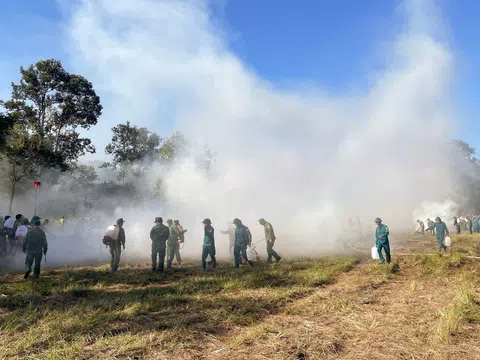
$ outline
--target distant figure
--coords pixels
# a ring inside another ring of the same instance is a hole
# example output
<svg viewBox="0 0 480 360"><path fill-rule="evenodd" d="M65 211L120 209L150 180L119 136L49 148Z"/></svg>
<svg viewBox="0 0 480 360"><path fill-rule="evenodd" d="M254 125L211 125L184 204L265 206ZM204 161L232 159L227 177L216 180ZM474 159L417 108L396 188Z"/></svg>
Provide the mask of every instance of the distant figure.
<svg viewBox="0 0 480 360"><path fill-rule="evenodd" d="M63 229L64 227L65 219L63 215L59 221L59 226Z"/></svg>
<svg viewBox="0 0 480 360"><path fill-rule="evenodd" d="M360 219L360 218L361 217L357 216L357 225L358 231L361 235L362 233L362 225Z"/></svg>
<svg viewBox="0 0 480 360"><path fill-rule="evenodd" d="M202 265L203 271L206 271L207 262L206 261L207 257L210 256L212 263L213 268L216 269L216 252L214 234L214 229L210 219L205 218L202 223L204 227L204 238L202 252Z"/></svg>
<svg viewBox="0 0 480 360"><path fill-rule="evenodd" d="M272 257L274 257L277 263L281 260L281 258L273 249L274 244L276 239L272 225L264 219L262 218L260 219L259 220L259 224L263 226L264 226L265 235L267 252L268 257L267 258L267 263L272 263Z"/></svg>
<svg viewBox="0 0 480 360"><path fill-rule="evenodd" d="M171 269L174 257L178 254L177 259L178 264L181 262L179 250L179 244L178 240L180 235L178 228L173 224L173 220L169 219L168 218L167 223L169 230L170 234L167 243L167 269Z"/></svg>
<svg viewBox="0 0 480 360"><path fill-rule="evenodd" d="M466 223L469 233L472 234L473 232L473 224L471 218L467 216L466 219Z"/></svg>
<svg viewBox="0 0 480 360"><path fill-rule="evenodd" d="M419 229L417 229L416 233L419 233L423 235L425 231L425 226L424 222L423 222L418 219L417 218L417 222L419 226Z"/></svg>
<svg viewBox="0 0 480 360"><path fill-rule="evenodd" d="M385 260L382 253L382 248L385 252L386 256L386 260L388 264L391 262L390 250L389 241L389 228L383 224L381 218L377 217L375 220L377 227L375 235L376 235L376 246L380 261L380 264L384 264Z"/></svg>
<svg viewBox="0 0 480 360"><path fill-rule="evenodd" d="M250 230L242 223L240 219L236 218L233 220L233 224L236 226L235 233L234 260L234 264L235 268L239 268L240 262L240 257L243 257L246 262L251 266L253 266L253 262L248 259L246 249L247 251L247 246L251 244L252 238Z"/></svg>
<svg viewBox="0 0 480 360"><path fill-rule="evenodd" d="M32 220L33 229L27 232L23 240L23 251L26 255L25 267L26 271L24 277L27 280L32 270L32 266L34 263L34 278L36 279L39 277L41 265L42 256L47 254L48 246L46 235L44 231L41 228L40 230L41 222L39 218L34 217Z"/></svg>
<svg viewBox="0 0 480 360"><path fill-rule="evenodd" d="M431 219L427 218L427 228L433 228L431 227L435 224L434 223ZM432 234L430 235L435 235L435 228L431 229L433 230L427 230Z"/></svg>
<svg viewBox="0 0 480 360"><path fill-rule="evenodd" d="M449 231L446 225L441 219L440 217L436 217L435 220L435 224L428 228L428 230L432 230L434 227L437 238L439 251L443 250L442 249L446 252L447 251L447 247L445 246L443 242L445 237L449 235Z"/></svg>
<svg viewBox="0 0 480 360"><path fill-rule="evenodd" d="M220 230L221 234L228 235L229 237L229 249L231 257L233 258L233 251L235 243L235 226L232 224L228 222L227 222L226 226L227 226L226 230Z"/></svg>
<svg viewBox="0 0 480 360"><path fill-rule="evenodd" d="M179 222L179 220L174 220L174 224L179 232L177 243L178 243L178 246L176 246L175 256L177 261L177 263L180 267L181 265L180 245L180 244L184 243L185 239L185 234L187 231L187 230L183 228L183 227Z"/></svg>
<svg viewBox="0 0 480 360"><path fill-rule="evenodd" d="M480 228L479 217L475 215L473 218L473 231L476 233L480 233Z"/></svg>
<svg viewBox="0 0 480 360"><path fill-rule="evenodd" d="M125 249L125 245L126 239L125 231L123 227L124 221L123 217L116 220L116 224L119 228L118 237L116 241L109 245L111 258L111 268L112 272L116 272L118 269L121 256L122 248Z"/></svg>
<svg viewBox="0 0 480 360"><path fill-rule="evenodd" d="M163 219L160 217L156 217L154 222L155 226L151 230L150 234L150 238L152 241L151 260L152 258L152 271L155 272L157 264L157 253L159 260L159 264L158 268L160 272L164 272L164 265L166 253L166 243L169 238L170 234L169 228L163 224Z"/></svg>
<svg viewBox="0 0 480 360"><path fill-rule="evenodd" d="M456 227L457 234L460 234L461 232L461 226L460 222L459 222L457 217L452 218L454 219L453 225Z"/></svg>

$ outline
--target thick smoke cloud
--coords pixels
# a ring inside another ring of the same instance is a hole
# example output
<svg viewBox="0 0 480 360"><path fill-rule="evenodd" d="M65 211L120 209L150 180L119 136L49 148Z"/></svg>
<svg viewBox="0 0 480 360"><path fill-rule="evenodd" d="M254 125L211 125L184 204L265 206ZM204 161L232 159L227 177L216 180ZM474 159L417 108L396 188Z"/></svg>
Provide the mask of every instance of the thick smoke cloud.
<svg viewBox="0 0 480 360"><path fill-rule="evenodd" d="M102 96L104 115L93 135L98 148L104 148L112 126L126 120L166 136L174 128L182 131L203 149L204 144L218 153L211 177L197 170L192 158L180 158L164 179L167 188L168 208L153 202L142 207L135 203L129 208L117 209L117 214L126 218L127 234L139 254L148 255L148 232L155 216L180 219L189 230L185 252L198 256L202 238L200 221L209 216L218 230L235 217L241 218L252 230L256 240L262 239L262 229L256 222L260 216L272 222L277 230L279 249L297 254L311 255L313 251L327 251L333 248L347 216L359 217L368 229L375 216L382 216L392 229L410 229L419 208L426 208L425 202L444 201L451 183L441 157L451 124L449 94L453 65L452 55L446 43L438 40L439 17L430 17L435 11L430 2L407 1L401 9L406 25L380 56L386 66L370 76L370 86L355 94L331 95L315 87L278 88L250 70L231 49L212 19L207 2L171 0L160 1L146 0L83 0L67 10L69 15L66 30L73 69L92 81ZM151 184L164 170L153 168L148 180ZM226 248L217 234L219 247Z"/></svg>

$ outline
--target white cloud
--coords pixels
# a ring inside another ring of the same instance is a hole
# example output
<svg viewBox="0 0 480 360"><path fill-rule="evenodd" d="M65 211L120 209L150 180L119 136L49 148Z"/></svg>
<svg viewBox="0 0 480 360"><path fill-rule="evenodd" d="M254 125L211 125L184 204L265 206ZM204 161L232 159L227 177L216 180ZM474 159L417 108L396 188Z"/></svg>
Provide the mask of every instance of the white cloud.
<svg viewBox="0 0 480 360"><path fill-rule="evenodd" d="M208 216L220 224L237 215L258 231L253 222L260 217L270 219L282 232L310 236L316 229L315 219L325 218L328 224L337 227L349 215L360 215L366 223L379 214L391 225L399 226L411 220L413 210L424 200L443 199L449 184L441 161L436 161L450 128L448 91L452 74L452 56L447 46L436 38L434 26L422 27L423 20L430 20L432 6L416 6L416 1L409 1L408 26L392 45L389 53L383 54L389 63L384 71L375 75L373 85L362 94L333 97L315 88L278 89L250 71L231 50L212 20L206 1L157 0L84 0L72 10L68 25L68 44L74 69L88 78L101 93L105 108L97 144L102 149L107 141L110 127L127 120L163 134L175 126L196 140L207 144L219 154L216 169L218 181L209 181L189 170L188 162L182 162L167 181L170 186L170 199L183 211L181 215L197 227L199 218ZM311 241L309 248L317 246ZM331 213L326 218L325 209Z"/></svg>

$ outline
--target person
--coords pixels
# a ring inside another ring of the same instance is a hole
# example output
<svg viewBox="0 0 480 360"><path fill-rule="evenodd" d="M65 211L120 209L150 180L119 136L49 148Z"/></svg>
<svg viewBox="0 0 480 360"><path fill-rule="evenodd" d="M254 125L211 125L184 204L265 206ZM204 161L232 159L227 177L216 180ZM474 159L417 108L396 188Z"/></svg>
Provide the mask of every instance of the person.
<svg viewBox="0 0 480 360"><path fill-rule="evenodd" d="M179 222L179 220L174 220L174 224L179 232L178 241L177 239L178 245L176 248L175 255L177 262L177 263L180 267L181 265L180 245L180 244L184 243L185 239L185 235L184 235L187 231L187 230L183 228L183 227Z"/></svg>
<svg viewBox="0 0 480 360"><path fill-rule="evenodd" d="M260 219L259 220L259 224L263 226L264 226L265 235L267 252L268 257L267 258L267 263L272 263L272 257L274 257L277 263L281 260L281 258L276 252L273 248L276 239L272 225L264 219L262 218Z"/></svg>
<svg viewBox="0 0 480 360"><path fill-rule="evenodd" d="M441 219L440 217L436 217L435 220L435 224L431 226L428 230L436 229L435 230L435 231L437 238L439 251L443 250L442 249L446 252L447 251L447 247L445 246L443 242L445 237L449 235L449 231L446 225Z"/></svg>
<svg viewBox="0 0 480 360"><path fill-rule="evenodd" d="M112 272L117 272L119 264L122 250L122 246L125 250L126 235L123 226L125 222L124 218L120 218L116 220L116 224L119 228L118 239L109 245L111 258L111 268Z"/></svg>
<svg viewBox="0 0 480 360"><path fill-rule="evenodd" d="M432 228L430 227L435 224L434 223L430 218L427 218L427 227L430 228ZM431 231L430 229L429 231L431 235L435 235L435 230L434 227Z"/></svg>
<svg viewBox="0 0 480 360"><path fill-rule="evenodd" d="M468 215L466 218L466 222L467 228L470 234L473 234L473 224L471 219Z"/></svg>
<svg viewBox="0 0 480 360"><path fill-rule="evenodd" d="M59 221L59 226L63 228L64 228L65 219L63 215Z"/></svg>
<svg viewBox="0 0 480 360"><path fill-rule="evenodd" d="M168 219L167 224L169 228L169 238L167 242L167 269L170 269L172 267L172 263L177 251L179 255L179 243L178 241L180 233L178 229L173 223L172 219ZM177 263L179 259L177 257Z"/></svg>
<svg viewBox="0 0 480 360"><path fill-rule="evenodd" d="M39 278L42 257L47 254L48 244L45 232L40 228L41 224L41 219L33 217L36 220L32 220L33 229L27 232L23 240L23 251L26 255L25 268L26 271L24 277L27 280L32 270L32 266L34 263L34 279Z"/></svg>
<svg viewBox="0 0 480 360"><path fill-rule="evenodd" d="M228 235L229 237L229 248L230 254L233 260L233 252L235 241L235 227L232 223L228 222L226 224L226 230L220 230L221 234Z"/></svg>
<svg viewBox="0 0 480 360"><path fill-rule="evenodd" d="M386 260L388 264L391 262L390 250L389 241L389 228L385 225L383 223L381 218L377 217L374 222L375 222L377 226L375 234L376 236L376 246L380 261L380 264L384 264L385 260L382 253L382 248L385 252L386 256Z"/></svg>
<svg viewBox="0 0 480 360"><path fill-rule="evenodd" d="M416 233L424 234L425 230L425 226L424 222L420 221L421 220L417 219L417 222L419 226L419 229L417 229Z"/></svg>
<svg viewBox="0 0 480 360"><path fill-rule="evenodd" d="M476 233L480 233L480 228L479 217L475 215L473 218L473 231Z"/></svg>
<svg viewBox="0 0 480 360"><path fill-rule="evenodd" d="M21 225L17 227L16 233L15 234L15 238L17 242L19 242L23 243L23 239L26 235L28 231L29 220L26 218L24 218Z"/></svg>
<svg viewBox="0 0 480 360"><path fill-rule="evenodd" d="M160 217L156 217L154 223L155 223L154 227L150 230L150 238L152 241L151 260L152 258L152 271L155 272L157 264L157 253L159 259L158 268L160 272L164 272L164 265L166 253L166 243L169 238L170 232L168 227L163 224L163 219Z"/></svg>
<svg viewBox="0 0 480 360"><path fill-rule="evenodd" d="M202 265L203 271L206 271L207 264L206 260L208 256L210 256L213 268L216 269L216 251L215 247L214 230L210 218L205 218L202 223L204 227L204 238L202 252Z"/></svg>
<svg viewBox="0 0 480 360"><path fill-rule="evenodd" d="M246 251L247 250L247 246L251 244L252 239L250 231L242 222L240 219L236 218L232 221L236 228L235 231L234 260L234 264L235 268L239 268L240 263L240 259L242 256L249 265L249 266L253 266L253 262L248 259Z"/></svg>
<svg viewBox="0 0 480 360"><path fill-rule="evenodd" d="M454 219L453 225L456 227L457 234L460 234L461 233L461 229L460 222L459 222L457 217L452 218Z"/></svg>

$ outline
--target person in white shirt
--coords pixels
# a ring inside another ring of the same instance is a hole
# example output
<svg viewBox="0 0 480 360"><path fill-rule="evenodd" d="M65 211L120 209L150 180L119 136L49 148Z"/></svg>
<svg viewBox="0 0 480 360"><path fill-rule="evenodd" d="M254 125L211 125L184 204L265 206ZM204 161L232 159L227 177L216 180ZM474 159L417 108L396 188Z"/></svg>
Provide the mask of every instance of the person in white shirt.
<svg viewBox="0 0 480 360"><path fill-rule="evenodd" d="M28 231L28 226L27 226L29 222L28 219L24 218L22 222L22 225L18 226L15 235L15 240L18 241L22 241L23 243L23 238L24 238Z"/></svg>

